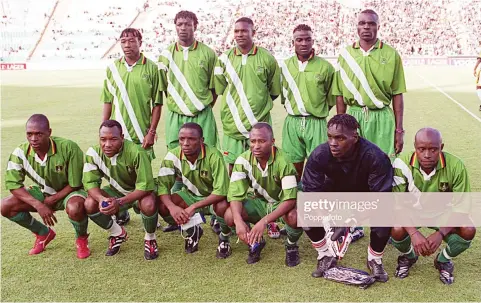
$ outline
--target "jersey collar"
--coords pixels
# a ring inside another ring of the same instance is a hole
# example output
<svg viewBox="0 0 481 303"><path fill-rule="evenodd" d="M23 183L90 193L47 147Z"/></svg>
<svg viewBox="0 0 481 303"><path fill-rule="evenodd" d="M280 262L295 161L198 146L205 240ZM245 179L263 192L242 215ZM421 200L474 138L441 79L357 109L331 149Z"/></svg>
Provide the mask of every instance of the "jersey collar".
<svg viewBox="0 0 481 303"><path fill-rule="evenodd" d="M138 64L143 65L146 63L146 58L145 56L141 51L139 60L135 63L134 63L133 67L134 66ZM126 63L125 56L122 56L119 60L120 63Z"/></svg>
<svg viewBox="0 0 481 303"><path fill-rule="evenodd" d="M51 156L57 153L57 148L56 144L52 138L50 138L50 145L49 149L47 153L47 156ZM29 145L27 151L27 155L31 156L35 156L36 154L34 150L31 145Z"/></svg>
<svg viewBox="0 0 481 303"><path fill-rule="evenodd" d="M258 51L258 48L254 43L253 46L247 55L256 55ZM234 49L234 53L236 56L240 56L243 55L240 49L236 46Z"/></svg>
<svg viewBox="0 0 481 303"><path fill-rule="evenodd" d="M380 39L377 39L376 43L372 46L371 50L374 49L382 49L384 44ZM354 42L352 46L355 49L360 49L360 42L359 40L355 42ZM368 50L367 52L369 52Z"/></svg>
<svg viewBox="0 0 481 303"><path fill-rule="evenodd" d="M439 156L439 160L437 164L436 171L437 171L446 167L446 161L445 156L443 152L440 152ZM411 156L409 164L410 164L410 166L414 167L420 170L420 165L415 152L413 152L412 156Z"/></svg>
<svg viewBox="0 0 481 303"><path fill-rule="evenodd" d="M196 50L198 46L198 41L196 40L194 40L194 42L191 46L187 47L189 50L190 51ZM177 42L175 44L175 50L178 51L182 51L186 48L184 47Z"/></svg>

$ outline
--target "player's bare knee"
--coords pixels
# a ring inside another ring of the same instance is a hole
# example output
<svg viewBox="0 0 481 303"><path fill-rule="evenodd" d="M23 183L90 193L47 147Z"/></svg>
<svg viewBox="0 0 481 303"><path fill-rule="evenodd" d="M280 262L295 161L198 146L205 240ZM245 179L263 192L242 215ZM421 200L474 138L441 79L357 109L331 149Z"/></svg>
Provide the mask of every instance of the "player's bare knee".
<svg viewBox="0 0 481 303"><path fill-rule="evenodd" d="M11 201L11 197L13 197L12 195L1 200L1 214L3 217L7 217L7 218L11 216L10 212L11 212L12 205Z"/></svg>
<svg viewBox="0 0 481 303"><path fill-rule="evenodd" d="M221 201L213 205L213 207L214 211L217 216L224 217L224 215L226 211L229 206L229 205L226 200Z"/></svg>
<svg viewBox="0 0 481 303"><path fill-rule="evenodd" d="M85 216L85 209L84 205L85 199L81 197L76 196L71 198L67 201L66 210L67 213L70 219L72 219L78 221L84 218Z"/></svg>
<svg viewBox="0 0 481 303"><path fill-rule="evenodd" d="M458 235L465 240L469 241L473 239L474 239L476 232L476 228L472 227L461 227L457 229L457 231Z"/></svg>
<svg viewBox="0 0 481 303"><path fill-rule="evenodd" d="M284 214L284 219L287 225L288 225L293 228L297 228L297 210L295 209L293 209L290 211L285 215Z"/></svg>
<svg viewBox="0 0 481 303"><path fill-rule="evenodd" d="M391 237L396 241L400 241L402 240L408 235L406 231L403 227L393 227L391 231Z"/></svg>
<svg viewBox="0 0 481 303"><path fill-rule="evenodd" d="M157 210L156 199L154 195L152 194L150 194L140 200L139 203L139 207L141 211L144 215L151 216L155 214Z"/></svg>
<svg viewBox="0 0 481 303"><path fill-rule="evenodd" d="M94 214L99 212L99 206L97 201L90 196L89 196L85 199L84 204L84 208L87 214Z"/></svg>

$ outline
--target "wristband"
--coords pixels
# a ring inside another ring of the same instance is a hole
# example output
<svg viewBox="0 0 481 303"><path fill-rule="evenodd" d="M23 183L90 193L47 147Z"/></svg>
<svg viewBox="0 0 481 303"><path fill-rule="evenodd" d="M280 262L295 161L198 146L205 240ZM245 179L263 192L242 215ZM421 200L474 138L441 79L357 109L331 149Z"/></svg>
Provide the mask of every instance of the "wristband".
<svg viewBox="0 0 481 303"><path fill-rule="evenodd" d="M396 129L395 132L400 134L404 134L405 132L405 130L403 129Z"/></svg>

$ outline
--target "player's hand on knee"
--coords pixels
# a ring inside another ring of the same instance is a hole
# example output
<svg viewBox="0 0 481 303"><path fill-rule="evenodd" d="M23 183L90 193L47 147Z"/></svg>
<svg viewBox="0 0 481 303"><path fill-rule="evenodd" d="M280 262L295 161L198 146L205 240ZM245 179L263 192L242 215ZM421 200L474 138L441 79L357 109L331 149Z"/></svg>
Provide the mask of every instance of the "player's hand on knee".
<svg viewBox="0 0 481 303"><path fill-rule="evenodd" d="M247 233L247 238L249 245L253 245L255 243L260 243L265 229L266 227L266 225L263 220L262 220L255 224L255 225L250 232Z"/></svg>
<svg viewBox="0 0 481 303"><path fill-rule="evenodd" d="M441 244L443 240L443 236L438 232L436 232L432 234L427 238L428 244L429 242L430 254L431 254L435 253Z"/></svg>
<svg viewBox="0 0 481 303"><path fill-rule="evenodd" d="M186 224L190 219L190 217L184 209L178 206L174 206L169 210L171 215L175 221L178 225Z"/></svg>
<svg viewBox="0 0 481 303"><path fill-rule="evenodd" d="M106 200L100 203L99 209L102 214L110 216L117 214L119 212L119 208L120 208L118 200L114 198L110 198ZM107 206L104 207L102 204L103 204L103 202L107 202Z"/></svg>
<svg viewBox="0 0 481 303"><path fill-rule="evenodd" d="M54 211L47 206L43 204L41 204L36 208L44 223L48 226L54 226L57 221L57 220L54 214Z"/></svg>
<svg viewBox="0 0 481 303"><path fill-rule="evenodd" d="M415 232L411 237L411 239L415 253L418 255L424 256L428 256L431 254L430 251L429 243L425 237L419 232Z"/></svg>

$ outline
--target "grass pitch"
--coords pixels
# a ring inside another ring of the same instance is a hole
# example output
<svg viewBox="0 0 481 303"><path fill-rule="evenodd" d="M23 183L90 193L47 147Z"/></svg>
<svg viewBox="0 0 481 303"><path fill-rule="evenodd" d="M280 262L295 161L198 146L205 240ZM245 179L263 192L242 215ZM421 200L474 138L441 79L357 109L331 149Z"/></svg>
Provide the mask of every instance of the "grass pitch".
<svg viewBox="0 0 481 303"><path fill-rule="evenodd" d="M143 259L143 231L140 218L131 211L132 219L127 227L130 237L116 257L104 257L107 244L107 234L90 221L89 227L92 256L84 261L75 257L74 232L64 213L58 214L57 237L40 256L27 256L34 241L33 236L26 230L6 219L1 218L1 301L118 301L356 301L480 301L481 277L478 270L481 262L479 233L468 251L455 259L455 283L448 287L441 283L433 266L433 257L421 258L413 268L408 278L400 280L393 277L398 254L392 246L387 247L384 259L385 267L391 277L386 284L377 283L365 291L320 279L314 279L309 276L316 265L316 254L305 235L300 240L301 265L288 269L284 264L285 252L282 240L269 239L260 262L250 266L246 265L247 249L243 243L235 244L236 237L232 239L233 253L229 259L219 261L215 257L217 238L206 225L199 252L187 256L183 251L183 240L178 232L170 233L157 232L160 256L157 260L148 262ZM84 150L97 142L97 132L101 119L102 105L99 100L104 71L25 72L2 72L1 131L1 176L3 177L7 158L15 147L25 140L24 123L32 113L44 113L49 117L54 135L74 139ZM427 126L438 128L442 133L446 150L462 158L469 171L473 191L481 191L481 123L440 92L438 88L448 94L476 116L481 118L471 68L447 67L406 67L408 92L405 96L405 150L411 150L415 133L419 128ZM366 270L365 262L369 236L351 245L341 264ZM164 122L161 118L155 150L157 157L153 164L153 173L157 173L161 158L165 155ZM277 100L272 114L277 145L281 146L281 128L286 113ZM215 113L220 131L219 106L215 105ZM2 185L2 198L9 194Z"/></svg>

